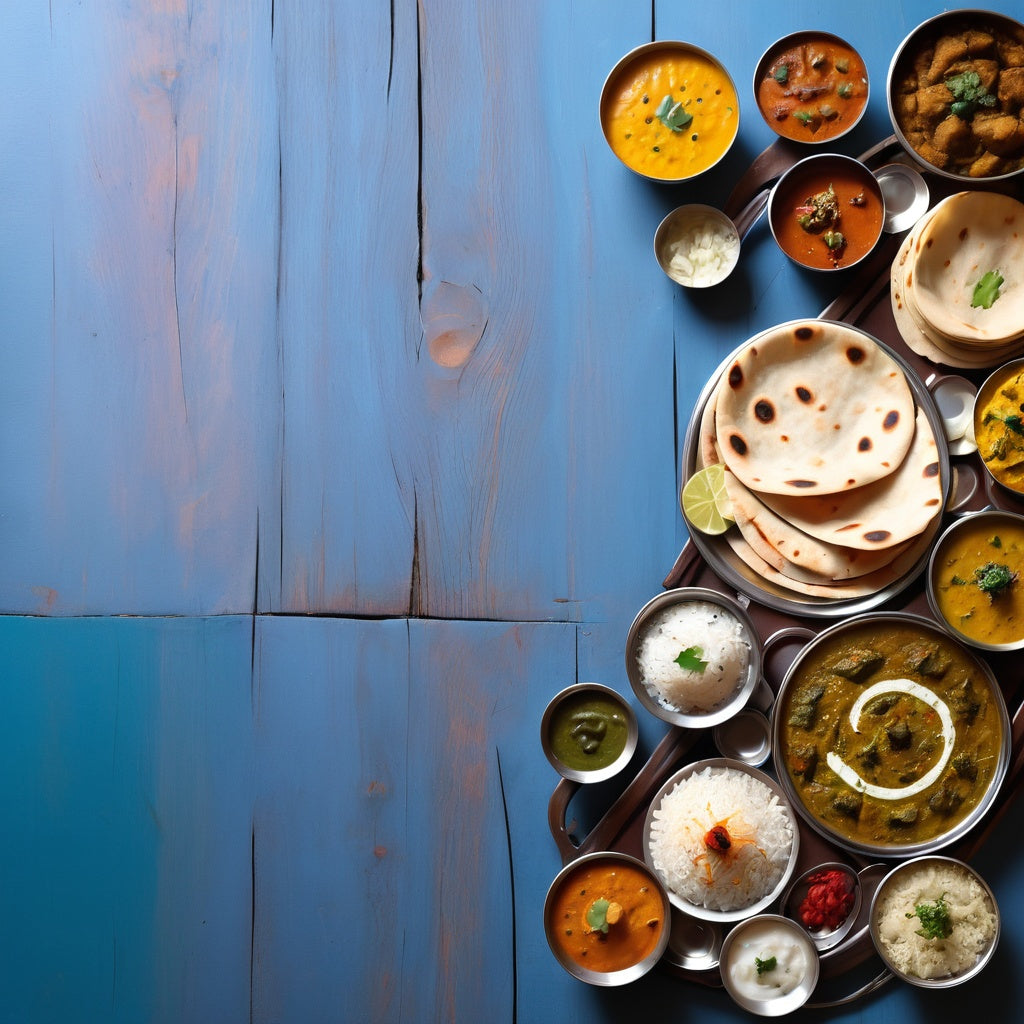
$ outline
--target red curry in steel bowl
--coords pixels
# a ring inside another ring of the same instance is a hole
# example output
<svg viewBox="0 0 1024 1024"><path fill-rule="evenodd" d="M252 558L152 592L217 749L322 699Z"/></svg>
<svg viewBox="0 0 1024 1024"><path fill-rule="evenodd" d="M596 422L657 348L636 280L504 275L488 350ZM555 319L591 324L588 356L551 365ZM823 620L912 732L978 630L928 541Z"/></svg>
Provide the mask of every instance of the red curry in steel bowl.
<svg viewBox="0 0 1024 1024"><path fill-rule="evenodd" d="M774 186L768 202L768 219L773 236L784 253L801 266L822 271L845 269L857 264L871 252L881 236L885 217L885 203L879 183L869 168L858 160L838 154L821 154L805 158L789 169Z"/></svg>
<svg viewBox="0 0 1024 1024"><path fill-rule="evenodd" d="M834 140L846 134L860 121L865 111L869 94L868 74L863 59L852 46L838 36L818 31L802 31L784 37L772 45L761 58L755 71L754 92L759 111L770 128L780 136L799 142L818 144Z"/></svg>

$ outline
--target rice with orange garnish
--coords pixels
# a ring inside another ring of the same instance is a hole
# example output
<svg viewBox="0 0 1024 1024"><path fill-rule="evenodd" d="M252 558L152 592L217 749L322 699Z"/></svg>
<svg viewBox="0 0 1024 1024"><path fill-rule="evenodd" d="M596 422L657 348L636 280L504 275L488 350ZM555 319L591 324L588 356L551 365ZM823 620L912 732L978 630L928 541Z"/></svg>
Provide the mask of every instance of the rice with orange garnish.
<svg viewBox="0 0 1024 1024"><path fill-rule="evenodd" d="M764 782L742 770L726 766L709 765L680 780L662 799L652 815L649 845L653 865L667 887L687 903L710 910L726 912L753 906L774 891L784 879L792 855L796 829L790 810Z"/></svg>

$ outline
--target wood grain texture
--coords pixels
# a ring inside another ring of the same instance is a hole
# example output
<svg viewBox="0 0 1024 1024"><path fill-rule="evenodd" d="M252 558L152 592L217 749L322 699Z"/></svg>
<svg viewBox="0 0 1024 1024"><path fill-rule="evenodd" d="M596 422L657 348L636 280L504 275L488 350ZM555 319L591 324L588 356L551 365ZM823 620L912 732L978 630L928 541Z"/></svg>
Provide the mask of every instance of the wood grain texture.
<svg viewBox="0 0 1024 1024"><path fill-rule="evenodd" d="M651 252L655 226L676 204L719 203L772 137L747 101L736 148L714 172L679 188L644 182L616 162L599 131L597 101L606 73L628 49L654 38L687 38L721 56L746 98L756 58L780 35L818 23L861 47L874 79L869 115L843 151L858 153L889 131L882 86L893 47L933 10L922 0L815 8L725 4L434 0L169 0L96 4L7 4L0 38L0 281L0 688L6 712L0 719L0 907L4 928L0 1024L417 1022L736 1021L725 995L656 972L624 990L600 990L575 982L550 956L542 926L543 897L561 863L545 815L557 777L542 755L538 729L545 705L563 686L589 678L628 692L622 649L631 618L658 590L686 538L678 506L681 440L699 390L725 355L760 329L825 308L834 284L784 263L762 222L746 236L740 268L723 288L685 293L662 275ZM869 1000L794 1020L926 1024L936 1009L920 992L891 985ZM977 860L1004 907L1021 903L1024 876L1012 852L1024 812L1015 804ZM1024 941L1008 926L983 984L998 1019L1020 1018ZM622 780L577 794L570 808L582 827L596 820ZM978 993L971 985L943 995L943 1008L966 1017ZM640 756L655 748L665 727L642 715Z"/></svg>

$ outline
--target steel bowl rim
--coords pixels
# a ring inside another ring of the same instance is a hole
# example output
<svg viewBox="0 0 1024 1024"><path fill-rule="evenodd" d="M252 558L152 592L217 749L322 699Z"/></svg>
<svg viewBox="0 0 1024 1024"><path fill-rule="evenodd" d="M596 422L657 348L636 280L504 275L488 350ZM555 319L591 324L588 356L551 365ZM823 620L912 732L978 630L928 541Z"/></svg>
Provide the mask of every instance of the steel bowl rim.
<svg viewBox="0 0 1024 1024"><path fill-rule="evenodd" d="M948 641L958 644L986 678L997 706L1002 726L1002 739L998 764L983 799L960 821L944 833L925 841L899 846L864 843L840 835L812 815L796 791L787 771L778 769L778 779L787 799L801 819L812 829L827 840L848 853L886 859L931 855L950 846L970 832L987 813L998 796L1008 770L1012 750L1010 717L1002 690L992 668L978 653L948 634L941 624L926 616L911 612L875 610L857 615L830 625L815 636L797 653L784 676L771 714L773 759L780 749L781 714L779 709L799 667L811 651L836 635L870 622L910 624L940 634Z"/></svg>
<svg viewBox="0 0 1024 1024"><path fill-rule="evenodd" d="M895 136L901 147L921 168L946 180L964 184L973 183L970 187L977 187L979 183L997 183L1012 180L1024 174L1024 167L1008 173L981 178L974 178L945 171L928 162L913 148L898 125L893 106L893 81L900 59L905 53L911 42L922 33L935 27L938 22L974 15L1008 23L1024 29L1024 24L1004 13L987 9L971 8L955 8L937 13L919 24L908 33L900 43L891 58L886 77L886 101L889 118Z"/></svg>
<svg viewBox="0 0 1024 1024"><path fill-rule="evenodd" d="M700 45L683 40L668 39L650 41L635 46L619 58L605 77L599 94L598 115L601 134L612 153L621 164L633 173L646 180L659 184L676 185L693 181L708 173L728 155L738 137L742 114L742 106L735 80L722 59ZM644 54L660 50L683 51L701 56L713 63L728 80L737 98L735 129L732 137L716 161L695 174L679 178L662 178L646 174L625 163L612 148L605 123L604 109L610 83L634 60Z"/></svg>
<svg viewBox="0 0 1024 1024"><path fill-rule="evenodd" d="M681 587L661 592L648 600L637 613L627 632L625 647L625 665L628 681L638 701L654 716L674 726L700 729L711 728L731 718L746 706L762 677L762 647L758 631L748 611L736 600L724 593L704 587ZM637 650L644 626L655 613L671 605L698 601L717 604L738 619L750 644L746 678L725 703L707 713L678 711L663 707L644 685L637 664Z"/></svg>
<svg viewBox="0 0 1024 1024"><path fill-rule="evenodd" d="M630 983L647 973L660 961L667 948L671 930L671 905L667 890L657 873L642 860L627 853L613 850L587 852L562 866L549 885L545 899L543 914L545 934L549 947L557 962L570 974L577 979L596 986L609 987ZM654 949L644 958L635 964L617 971L601 972L582 967L570 958L562 956L552 937L552 923L550 919L551 903L558 889L575 869L589 861L610 860L627 863L651 878L661 898L663 913L661 933Z"/></svg>

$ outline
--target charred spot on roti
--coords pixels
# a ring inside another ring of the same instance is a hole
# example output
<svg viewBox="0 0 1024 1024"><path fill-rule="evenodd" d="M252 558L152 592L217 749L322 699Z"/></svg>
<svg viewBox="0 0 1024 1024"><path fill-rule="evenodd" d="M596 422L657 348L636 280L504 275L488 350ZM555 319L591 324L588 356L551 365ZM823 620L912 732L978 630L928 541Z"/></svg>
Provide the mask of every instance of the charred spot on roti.
<svg viewBox="0 0 1024 1024"><path fill-rule="evenodd" d="M937 462L933 462L924 467L923 476L926 478L936 477L939 473L939 465Z"/></svg>
<svg viewBox="0 0 1024 1024"><path fill-rule="evenodd" d="M797 479L786 481L787 486L797 489L804 489L814 487L816 487L818 482L816 480Z"/></svg>
<svg viewBox="0 0 1024 1024"><path fill-rule="evenodd" d="M925 502L925 507L928 508L936 506L939 504L939 499L935 498L931 498Z"/></svg>
<svg viewBox="0 0 1024 1024"><path fill-rule="evenodd" d="M788 443L790 439L788 435L784 434L780 436L780 441L784 443Z"/></svg>
<svg viewBox="0 0 1024 1024"><path fill-rule="evenodd" d="M758 421L766 424L772 422L775 418L775 411L774 407L770 401L763 398L754 403L754 414Z"/></svg>
<svg viewBox="0 0 1024 1024"><path fill-rule="evenodd" d="M739 456L745 456L749 450L746 442L743 437L736 433L731 433L727 439L730 448Z"/></svg>
<svg viewBox="0 0 1024 1024"><path fill-rule="evenodd" d="M797 328L794 332L794 336L796 340L806 342L814 339L815 333L814 328L809 325L804 325Z"/></svg>
<svg viewBox="0 0 1024 1024"><path fill-rule="evenodd" d="M866 353L863 347L856 345L850 345L846 351L846 355L849 362L854 365L858 365L866 359Z"/></svg>
<svg viewBox="0 0 1024 1024"><path fill-rule="evenodd" d="M891 531L885 530L875 530L864 533L864 539L872 543L881 543L887 540L891 535Z"/></svg>
<svg viewBox="0 0 1024 1024"><path fill-rule="evenodd" d="M858 451L863 452L870 451L873 445L871 439L865 436L860 439L857 446Z"/></svg>
<svg viewBox="0 0 1024 1024"><path fill-rule="evenodd" d="M805 404L808 404L813 401L813 395L810 389L802 385L798 385L795 390L796 395L799 401Z"/></svg>
<svg viewBox="0 0 1024 1024"><path fill-rule="evenodd" d="M737 362L729 369L728 380L729 385L735 390L742 386L744 377L742 369Z"/></svg>
<svg viewBox="0 0 1024 1024"><path fill-rule="evenodd" d="M890 410L886 415L883 421L883 430L890 431L894 429L899 425L900 419L900 414L898 410Z"/></svg>

